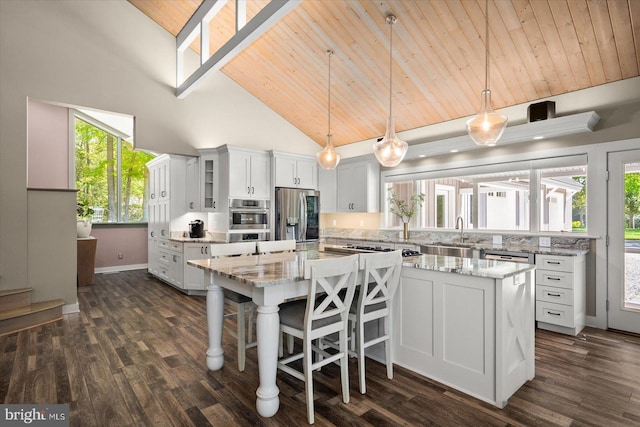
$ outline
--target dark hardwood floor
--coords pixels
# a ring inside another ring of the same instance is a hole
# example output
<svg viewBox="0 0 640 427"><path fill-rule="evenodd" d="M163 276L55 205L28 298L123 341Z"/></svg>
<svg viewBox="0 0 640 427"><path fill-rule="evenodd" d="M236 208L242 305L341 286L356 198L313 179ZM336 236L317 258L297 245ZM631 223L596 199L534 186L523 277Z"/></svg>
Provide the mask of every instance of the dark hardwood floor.
<svg viewBox="0 0 640 427"><path fill-rule="evenodd" d="M63 321L0 337L0 403L69 403L72 426L200 426L307 425L303 383L279 371L277 381L280 391L280 411L273 418L262 418L255 412L255 391L258 385L256 349L249 349L245 373L237 371L235 339L227 333L236 327L232 316L225 321L225 367L219 372L208 372L204 356L207 344L205 297L189 297L150 277L142 271L96 275L96 285L79 288L80 313L65 316ZM314 374L316 425L358 426L415 425L469 426L486 425L551 425L640 426L640 337L587 328L579 338L536 330L536 377L521 388L502 410L399 367L394 368L394 380L387 380L384 366L373 361L367 364L367 396L358 393L356 360L350 364L351 403L343 405L340 393L339 368L332 366Z"/></svg>

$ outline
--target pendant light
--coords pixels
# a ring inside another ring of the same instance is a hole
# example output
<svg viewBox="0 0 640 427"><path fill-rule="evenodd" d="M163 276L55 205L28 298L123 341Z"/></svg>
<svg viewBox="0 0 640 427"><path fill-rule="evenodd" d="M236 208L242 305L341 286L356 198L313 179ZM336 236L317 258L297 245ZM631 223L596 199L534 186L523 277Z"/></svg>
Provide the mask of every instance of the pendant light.
<svg viewBox="0 0 640 427"><path fill-rule="evenodd" d="M474 142L480 146L494 146L502 135L505 129L508 120L507 116L496 112L492 109L491 102L491 92L489 88L489 34L488 11L488 0L485 0L485 88L481 93L481 107L479 113L466 122L468 133Z"/></svg>
<svg viewBox="0 0 640 427"><path fill-rule="evenodd" d="M392 27L398 19L395 15L391 14L386 17L386 23L390 25L390 34L389 63L390 71L389 76L390 80L389 87L389 116L387 122L387 127L385 136L380 141L376 142L373 146L374 153L380 164L386 167L393 167L397 165L403 160L408 148L408 144L397 137L395 133L395 120L392 113Z"/></svg>
<svg viewBox="0 0 640 427"><path fill-rule="evenodd" d="M340 155L335 150L332 143L331 124L331 56L335 53L331 50L327 50L326 54L328 57L329 70L328 79L328 127L327 142L324 149L317 153L317 160L321 167L326 170L331 170L336 168L340 160Z"/></svg>

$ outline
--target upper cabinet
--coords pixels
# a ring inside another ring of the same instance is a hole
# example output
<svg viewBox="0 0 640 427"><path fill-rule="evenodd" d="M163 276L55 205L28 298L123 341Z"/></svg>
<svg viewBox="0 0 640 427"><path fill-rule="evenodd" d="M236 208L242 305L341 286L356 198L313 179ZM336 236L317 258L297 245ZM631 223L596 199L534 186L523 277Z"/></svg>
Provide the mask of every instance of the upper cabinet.
<svg viewBox="0 0 640 427"><path fill-rule="evenodd" d="M199 212L201 207L200 198L200 184L201 180L199 166L199 158L188 159L186 163L186 188L185 190L186 212Z"/></svg>
<svg viewBox="0 0 640 427"><path fill-rule="evenodd" d="M327 170L318 167L318 189L320 192L320 213L335 213L337 210L337 174L336 169Z"/></svg>
<svg viewBox="0 0 640 427"><path fill-rule="evenodd" d="M270 158L267 152L245 149L227 146L223 146L220 151L220 171L221 169L220 182L221 188L220 195L228 204L228 199L238 198L243 199L251 198L268 200L270 196L271 175ZM228 193L226 198L223 194L223 190Z"/></svg>
<svg viewBox="0 0 640 427"><path fill-rule="evenodd" d="M379 212L379 180L380 168L378 163L373 161L358 161L353 163L340 163L336 170L337 188L337 212Z"/></svg>
<svg viewBox="0 0 640 427"><path fill-rule="evenodd" d="M200 153L200 171L199 178L200 187L199 198L201 210L207 212L214 212L218 211L219 183L219 156L217 150L202 150Z"/></svg>
<svg viewBox="0 0 640 427"><path fill-rule="evenodd" d="M315 158L308 156L301 156L276 152L272 152L273 157L274 179L274 187L285 187L311 189L318 189L318 166Z"/></svg>

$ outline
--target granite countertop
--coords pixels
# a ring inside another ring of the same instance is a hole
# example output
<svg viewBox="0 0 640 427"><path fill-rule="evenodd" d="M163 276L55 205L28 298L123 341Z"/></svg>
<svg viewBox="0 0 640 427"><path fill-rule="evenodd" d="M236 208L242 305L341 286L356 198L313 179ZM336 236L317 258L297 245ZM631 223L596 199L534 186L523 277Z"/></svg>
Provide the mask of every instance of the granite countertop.
<svg viewBox="0 0 640 427"><path fill-rule="evenodd" d="M456 257L436 255L419 255L417 256L403 258L403 267L407 267L419 269L489 278L498 279L502 279L535 269L535 265L530 264L478 259Z"/></svg>
<svg viewBox="0 0 640 427"><path fill-rule="evenodd" d="M339 237L329 237L333 239L348 240L357 240L363 242L374 242L406 244L419 246L422 245L439 246L454 247L461 247L479 250L501 251L520 252L549 255L576 256L589 253L589 249L578 249L558 247L546 247L518 244L495 245L472 242L468 242L464 243L447 241L439 241L420 239L411 239L407 240L399 239L373 239L361 238L355 239Z"/></svg>
<svg viewBox="0 0 640 427"><path fill-rule="evenodd" d="M307 279L309 271L305 271L305 260L334 258L347 255L319 250L308 250L288 253L209 259L189 260L188 264L204 270L257 287L263 287L284 284ZM532 265L508 262L430 255L421 255L403 258L403 267L498 279L502 279L536 268Z"/></svg>

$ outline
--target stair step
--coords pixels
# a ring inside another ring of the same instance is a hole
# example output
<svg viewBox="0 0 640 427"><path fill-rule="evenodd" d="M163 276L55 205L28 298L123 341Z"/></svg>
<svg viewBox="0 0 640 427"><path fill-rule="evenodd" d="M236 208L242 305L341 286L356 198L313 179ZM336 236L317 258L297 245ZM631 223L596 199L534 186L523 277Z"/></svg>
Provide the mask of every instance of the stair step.
<svg viewBox="0 0 640 427"><path fill-rule="evenodd" d="M62 319L62 307L64 304L64 300L57 300L45 301L31 304L27 306L0 311L0 336L19 331L44 324Z"/></svg>
<svg viewBox="0 0 640 427"><path fill-rule="evenodd" d="M20 288L18 289L14 289L4 290L0 291L0 310L7 311L16 308L27 306L31 304L31 294L32 288Z"/></svg>

